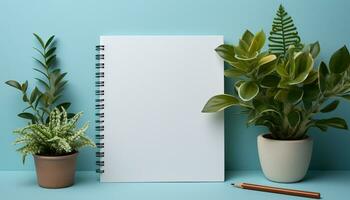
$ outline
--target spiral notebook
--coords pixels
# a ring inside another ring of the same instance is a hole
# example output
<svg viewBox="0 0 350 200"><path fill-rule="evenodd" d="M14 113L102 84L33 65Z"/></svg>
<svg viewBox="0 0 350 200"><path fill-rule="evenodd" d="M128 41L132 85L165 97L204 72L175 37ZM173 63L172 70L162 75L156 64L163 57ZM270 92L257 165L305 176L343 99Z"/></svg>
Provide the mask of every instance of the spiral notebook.
<svg viewBox="0 0 350 200"><path fill-rule="evenodd" d="M101 182L151 182L224 181L224 126L223 113L211 114L200 113L203 106L210 97L216 94L224 92L223 62L216 54L214 50L217 46L223 43L223 36L100 36L100 43L95 49L99 52L96 56L97 61L96 84L96 105L97 113L96 126L99 151L95 155L99 158L96 162Z"/></svg>

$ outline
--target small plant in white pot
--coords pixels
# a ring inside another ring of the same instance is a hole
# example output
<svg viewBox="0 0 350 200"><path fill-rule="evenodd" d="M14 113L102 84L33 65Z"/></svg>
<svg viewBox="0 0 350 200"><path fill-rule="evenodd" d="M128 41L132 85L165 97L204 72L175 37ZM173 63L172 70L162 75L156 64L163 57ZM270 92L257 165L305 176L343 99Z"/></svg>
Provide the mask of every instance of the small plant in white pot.
<svg viewBox="0 0 350 200"><path fill-rule="evenodd" d="M240 39L238 45L230 45L224 44L217 47L216 52L228 63L229 68L225 70L225 76L234 80L235 95L223 94L212 97L203 108L202 112L217 112L232 106L240 106L248 116L247 125L266 126L270 132L258 136L257 142L260 162L264 175L270 180L278 182L293 182L300 181L306 174L310 161L312 153L313 140L307 134L311 127L315 127L327 132L328 127L347 129L347 124L344 119L337 117L329 117L328 113L336 109L341 98L350 99L350 55L345 45L332 55L328 65L322 61L317 69L314 64L314 60L320 52L319 42L308 45L302 45L291 19L285 12L281 5L274 23L270 38L269 51L262 51L265 41L265 34L261 31L254 35L248 29ZM282 27L287 25L288 27L282 31Z"/></svg>

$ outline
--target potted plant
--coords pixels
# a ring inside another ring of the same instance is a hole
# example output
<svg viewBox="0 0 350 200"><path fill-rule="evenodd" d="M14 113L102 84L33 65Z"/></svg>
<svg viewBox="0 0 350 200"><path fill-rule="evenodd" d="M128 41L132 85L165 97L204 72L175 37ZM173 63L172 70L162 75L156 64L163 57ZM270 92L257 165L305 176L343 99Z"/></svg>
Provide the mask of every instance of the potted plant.
<svg viewBox="0 0 350 200"><path fill-rule="evenodd" d="M76 126L77 122L82 114L81 112L69 119L67 113L64 108L60 109L56 108L49 114L49 122L45 124L40 123L34 124L30 124L23 128L14 131L18 136L14 144L20 144L24 145L17 150L23 155L23 162L28 154L33 154L36 168L38 184L43 187L48 188L59 188L71 186L74 182L76 164L76 160L78 153L78 149L85 146L95 147L94 142L89 139L85 134L85 133L88 128L88 124L83 125L83 127L78 129Z"/></svg>
<svg viewBox="0 0 350 200"><path fill-rule="evenodd" d="M313 142L311 137L307 134L312 126L326 132L329 127L347 129L347 124L344 119L337 117L329 117L328 113L336 109L341 98L350 99L350 54L345 46L339 49L332 55L328 64L321 62L317 70L313 61L319 53L320 47L318 42L307 45L302 45L292 19L287 14L282 6L280 6L269 38L270 42L268 51L262 51L265 43L265 35L263 31L253 34L247 30L239 40L237 45L223 44L216 48L216 52L230 66L225 71L225 76L235 80L234 87L235 95L221 94L210 98L201 112L217 112L233 106L239 106L248 115L247 124L268 127L268 133L259 135L257 140L260 163L264 174L269 180L280 182L294 182L299 181L305 176L311 159ZM327 112L326 116L321 115Z"/></svg>
<svg viewBox="0 0 350 200"><path fill-rule="evenodd" d="M45 42L36 34L34 34L42 49L34 48L40 55L41 59L34 58L40 67L34 69L42 76L35 79L41 84L35 87L30 93L28 90L28 81L21 83L14 80L6 81L6 84L15 88L20 91L23 101L27 106L18 116L28 121L28 126L13 132L19 135L14 144L24 144L18 150L23 156L23 164L28 153L34 156L38 182L41 187L54 188L66 187L74 184L74 176L78 149L84 146L90 146L95 147L95 144L84 134L89 125L85 125L80 129L76 129L76 124L82 113L75 114L65 112L71 106L71 102L59 102L65 86L67 82L64 78L67 73L61 73L60 69L56 66L56 60L54 36L52 36Z"/></svg>

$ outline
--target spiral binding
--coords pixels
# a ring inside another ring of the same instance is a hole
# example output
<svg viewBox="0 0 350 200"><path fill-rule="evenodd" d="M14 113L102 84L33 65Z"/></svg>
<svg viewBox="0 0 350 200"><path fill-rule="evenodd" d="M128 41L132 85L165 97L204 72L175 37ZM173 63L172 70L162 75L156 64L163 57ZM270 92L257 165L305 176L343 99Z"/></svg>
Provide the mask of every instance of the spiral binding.
<svg viewBox="0 0 350 200"><path fill-rule="evenodd" d="M103 111L105 107L104 100L103 95L104 97L104 91L103 86L104 88L105 83L103 80L105 75L103 70L105 69L105 66L103 62L104 60L104 56L103 52L105 48L104 45L97 45L96 48L97 53L95 58L97 61L95 67L97 70L95 74L96 82L95 80L95 85L96 89L95 92L96 96L95 105L96 115L95 113L96 118L95 123L96 124L95 129L97 133L94 138L99 141L95 143L97 144L96 145L99 150L96 154L97 161L96 162L97 169L96 170L97 173L104 173L104 170L102 168L105 164L103 160L104 154L103 149L105 144L101 141L104 139L104 133L103 135L104 129L104 115Z"/></svg>

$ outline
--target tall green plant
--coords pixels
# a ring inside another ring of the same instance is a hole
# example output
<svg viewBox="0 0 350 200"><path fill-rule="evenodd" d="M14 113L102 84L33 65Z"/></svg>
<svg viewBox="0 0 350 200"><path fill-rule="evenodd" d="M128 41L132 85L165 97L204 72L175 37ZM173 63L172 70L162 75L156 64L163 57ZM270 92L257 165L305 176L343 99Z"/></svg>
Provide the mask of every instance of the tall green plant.
<svg viewBox="0 0 350 200"><path fill-rule="evenodd" d="M294 25L292 17L287 14L289 13L287 13L282 5L280 5L278 9L272 25L272 30L270 31L269 42L270 40L269 47L269 51L277 56L279 56L284 57L287 53L289 46L293 45L297 51L301 50L303 46L301 43L301 40L298 34L297 28Z"/></svg>
<svg viewBox="0 0 350 200"><path fill-rule="evenodd" d="M277 62L278 55L269 52L261 51L265 41L265 34L261 31L254 35L250 31L246 31L241 38L237 45L230 45L224 44L216 48L217 53L231 66L225 72L225 76L229 78L235 78L235 95L223 94L211 97L201 112L217 112L232 106L240 106L244 113L248 113L247 125L260 125L268 128L273 138L285 140L294 139L301 139L305 137L309 128L316 127L324 131L329 127L347 129L348 127L344 119L338 117L326 118L318 118L314 115L321 113L327 113L336 109L339 103L339 98L350 99L350 56L347 48L344 46L335 52L330 59L328 66L322 61L317 71L314 65L314 59L318 54L320 50L318 42L306 46L302 51L298 51L293 45L288 48L284 58Z"/></svg>
<svg viewBox="0 0 350 200"><path fill-rule="evenodd" d="M39 54L39 58L34 58L38 65L38 68L32 68L42 76L35 79L39 82L40 86L35 86L31 92L28 91L28 81L21 83L17 81L13 80L6 81L6 84L13 87L17 89L21 92L22 100L28 105L18 116L25 119L30 120L30 123L35 124L40 123L44 123L48 122L49 113L56 107L68 109L70 105L69 101L58 104L60 98L64 89L64 87L67 82L64 78L67 73L61 73L60 69L56 65L56 48L54 38L56 36L51 36L45 43L41 37L34 33L34 36L38 42L40 47L39 48L33 47ZM68 117L72 117L74 114L70 113Z"/></svg>

